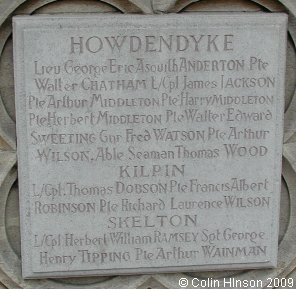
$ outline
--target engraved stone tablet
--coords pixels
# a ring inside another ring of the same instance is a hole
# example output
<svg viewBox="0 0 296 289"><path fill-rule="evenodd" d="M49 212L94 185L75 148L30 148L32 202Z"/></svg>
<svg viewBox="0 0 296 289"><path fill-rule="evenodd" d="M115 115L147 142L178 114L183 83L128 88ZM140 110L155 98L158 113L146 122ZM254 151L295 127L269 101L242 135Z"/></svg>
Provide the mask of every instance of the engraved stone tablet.
<svg viewBox="0 0 296 289"><path fill-rule="evenodd" d="M25 278L123 274L274 267L277 263L277 248L279 213L286 35L286 14L222 14L218 13L154 16L110 15L14 17L14 50L20 197L23 274Z"/></svg>

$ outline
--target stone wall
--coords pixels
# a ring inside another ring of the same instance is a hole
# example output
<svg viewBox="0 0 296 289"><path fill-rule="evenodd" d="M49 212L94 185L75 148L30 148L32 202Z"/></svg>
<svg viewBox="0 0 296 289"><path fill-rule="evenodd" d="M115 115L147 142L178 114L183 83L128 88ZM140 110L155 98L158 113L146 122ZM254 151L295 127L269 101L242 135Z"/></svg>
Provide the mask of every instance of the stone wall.
<svg viewBox="0 0 296 289"><path fill-rule="evenodd" d="M143 289L180 288L178 281L181 277L194 278L212 278L220 280L226 277L230 277L236 280L264 280L278 278L292 278L296 281L296 171L296 98L295 94L296 80L296 57L295 52L296 30L296 0L202 0L198 1L186 0L108 0L104 1L94 0L0 0L0 7L0 118L0 182L1 186L0 199L0 288L30 288L51 289L67 288L77 289L108 288L129 289L136 288ZM140 276L76 278L61 279L23 280L21 274L18 193L16 150L14 97L13 68L12 41L12 16L17 15L72 13L137 13L141 14L182 13L186 18L186 13L199 11L233 11L264 12L268 13L277 12L284 12L289 14L288 48L287 55L285 122L282 179L281 212L279 244L279 261L277 269L194 273L149 275Z"/></svg>

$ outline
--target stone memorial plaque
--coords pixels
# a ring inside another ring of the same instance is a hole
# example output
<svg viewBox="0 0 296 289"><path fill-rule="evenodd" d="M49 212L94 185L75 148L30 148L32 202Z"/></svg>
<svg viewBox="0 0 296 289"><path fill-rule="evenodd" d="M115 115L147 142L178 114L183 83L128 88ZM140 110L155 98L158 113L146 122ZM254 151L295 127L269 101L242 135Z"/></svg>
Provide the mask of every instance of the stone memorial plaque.
<svg viewBox="0 0 296 289"><path fill-rule="evenodd" d="M184 15L145 16L141 15L107 15L27 16L14 18L14 49L22 250L23 276L27 278L128 274L143 273L276 267L277 263L277 252L280 190L286 36L286 14L198 14L192 13Z"/></svg>

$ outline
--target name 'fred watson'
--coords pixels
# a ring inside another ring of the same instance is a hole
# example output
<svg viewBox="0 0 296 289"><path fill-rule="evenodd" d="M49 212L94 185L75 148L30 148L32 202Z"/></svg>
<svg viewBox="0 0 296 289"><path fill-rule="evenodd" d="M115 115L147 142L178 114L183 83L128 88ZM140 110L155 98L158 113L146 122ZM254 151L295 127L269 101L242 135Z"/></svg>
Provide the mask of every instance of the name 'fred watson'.
<svg viewBox="0 0 296 289"><path fill-rule="evenodd" d="M85 52L93 53L98 53L104 50L111 50L112 53L115 52L127 51L131 53L140 52L184 52L190 51L195 52L205 51L210 52L229 51L233 51L233 39L234 35L230 34L220 35L215 34L213 35L206 35L202 34L198 35L174 35L148 35L144 36L126 35L102 36L93 35L87 38L81 36L79 37L70 37L70 53L74 54L78 53L81 54Z"/></svg>

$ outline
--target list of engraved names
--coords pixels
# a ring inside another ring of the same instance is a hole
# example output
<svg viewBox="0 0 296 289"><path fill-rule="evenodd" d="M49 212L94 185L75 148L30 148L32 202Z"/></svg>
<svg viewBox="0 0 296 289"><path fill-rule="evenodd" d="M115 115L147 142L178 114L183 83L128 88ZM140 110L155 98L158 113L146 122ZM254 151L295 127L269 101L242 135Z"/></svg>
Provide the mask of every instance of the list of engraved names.
<svg viewBox="0 0 296 289"><path fill-rule="evenodd" d="M27 192L29 201L23 214L30 214L30 235L28 239L31 248L33 272L41 272L92 270L112 270L143 268L163 268L173 272L175 267L223 265L231 264L264 263L274 257L274 231L277 225L273 218L278 196L279 169L281 136L282 100L279 91L283 81L279 74L277 30L268 23L259 30L255 26L243 27L222 23L213 26L195 22L194 17L184 26L180 18L173 16L166 19L166 24L154 24L152 16L143 25L138 17L131 21L121 17L113 27L98 27L93 18L87 27L84 20L76 26L58 18L61 28L51 29L47 26L24 30L24 72L23 111L17 113L26 129L24 136L27 153Z"/></svg>

